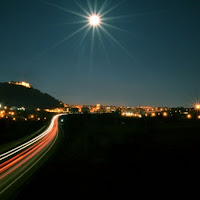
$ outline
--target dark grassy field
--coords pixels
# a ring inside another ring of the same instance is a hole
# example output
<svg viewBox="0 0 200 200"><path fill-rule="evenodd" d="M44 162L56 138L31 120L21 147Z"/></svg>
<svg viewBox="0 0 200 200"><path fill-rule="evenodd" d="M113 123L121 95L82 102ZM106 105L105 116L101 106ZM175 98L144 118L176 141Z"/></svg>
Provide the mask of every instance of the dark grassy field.
<svg viewBox="0 0 200 200"><path fill-rule="evenodd" d="M22 120L14 121L11 119L0 119L0 145L6 144L10 142L12 142L27 136L37 131L46 124L46 121L26 121Z"/></svg>
<svg viewBox="0 0 200 200"><path fill-rule="evenodd" d="M189 188L193 183L193 178L198 180L200 167L200 121L194 120L183 120L156 118L150 119L143 119L123 118L113 114L104 114L102 115L71 115L66 117L65 122L62 126L63 134L61 134L61 142L55 153L21 190L15 197L15 199L28 199L29 195L35 199L47 199L54 196L58 199L82 199L83 197L95 199L100 198L113 198L120 197L127 200L126 196L141 198L156 197L163 199L166 197L170 198L174 191L179 196L189 194L191 196L195 192L189 193Z"/></svg>

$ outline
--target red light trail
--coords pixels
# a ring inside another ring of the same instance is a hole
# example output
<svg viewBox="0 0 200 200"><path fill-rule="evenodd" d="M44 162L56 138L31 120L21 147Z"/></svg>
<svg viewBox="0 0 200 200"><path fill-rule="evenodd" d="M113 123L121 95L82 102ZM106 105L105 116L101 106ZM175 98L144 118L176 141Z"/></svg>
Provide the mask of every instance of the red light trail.
<svg viewBox="0 0 200 200"><path fill-rule="evenodd" d="M53 117L49 126L46 131L45 131L36 137L23 144L8 151L0 155L0 162L1 160L0 169L0 195L4 193L11 186L17 181L42 159L49 151L54 144L57 138L58 128L58 118L63 114L60 114Z"/></svg>

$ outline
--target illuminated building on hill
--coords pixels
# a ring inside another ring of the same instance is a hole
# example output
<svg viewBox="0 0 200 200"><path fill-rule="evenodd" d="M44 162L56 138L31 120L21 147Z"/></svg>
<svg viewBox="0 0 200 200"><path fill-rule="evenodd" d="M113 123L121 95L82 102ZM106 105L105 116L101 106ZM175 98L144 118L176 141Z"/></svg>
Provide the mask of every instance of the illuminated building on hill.
<svg viewBox="0 0 200 200"><path fill-rule="evenodd" d="M13 82L8 82L8 84L19 85L27 88L31 88L32 86L28 83L23 81L21 82L17 82L11 81Z"/></svg>

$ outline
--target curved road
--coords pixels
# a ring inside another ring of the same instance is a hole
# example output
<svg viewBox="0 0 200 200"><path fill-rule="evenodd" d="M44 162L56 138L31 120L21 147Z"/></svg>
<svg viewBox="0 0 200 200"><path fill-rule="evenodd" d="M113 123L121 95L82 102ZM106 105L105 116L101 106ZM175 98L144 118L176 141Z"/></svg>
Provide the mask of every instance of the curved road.
<svg viewBox="0 0 200 200"><path fill-rule="evenodd" d="M31 174L28 174L29 171L31 173L32 169L49 151L53 146L57 139L58 135L58 119L62 114L58 114L53 117L49 126L45 131L36 137L0 155L0 200L2 196L3 197L6 198L6 193L8 193L8 189L15 185L23 177L29 177Z"/></svg>

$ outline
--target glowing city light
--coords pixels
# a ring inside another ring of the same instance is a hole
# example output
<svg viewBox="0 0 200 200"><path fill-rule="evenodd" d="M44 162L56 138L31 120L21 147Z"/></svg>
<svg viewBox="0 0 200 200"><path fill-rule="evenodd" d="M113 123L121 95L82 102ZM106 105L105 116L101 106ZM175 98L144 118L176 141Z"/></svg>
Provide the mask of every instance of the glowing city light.
<svg viewBox="0 0 200 200"><path fill-rule="evenodd" d="M12 112L7 113L10 115L14 116L15 114L15 113L11 111Z"/></svg>
<svg viewBox="0 0 200 200"><path fill-rule="evenodd" d="M196 104L195 107L196 110L200 110L200 104Z"/></svg>
<svg viewBox="0 0 200 200"><path fill-rule="evenodd" d="M168 116L167 112L164 112L163 115L163 117L167 117Z"/></svg>
<svg viewBox="0 0 200 200"><path fill-rule="evenodd" d="M4 118L5 116L5 111L0 111L0 118Z"/></svg>
<svg viewBox="0 0 200 200"><path fill-rule="evenodd" d="M192 117L191 114L188 114L187 117L189 119L193 118Z"/></svg>

